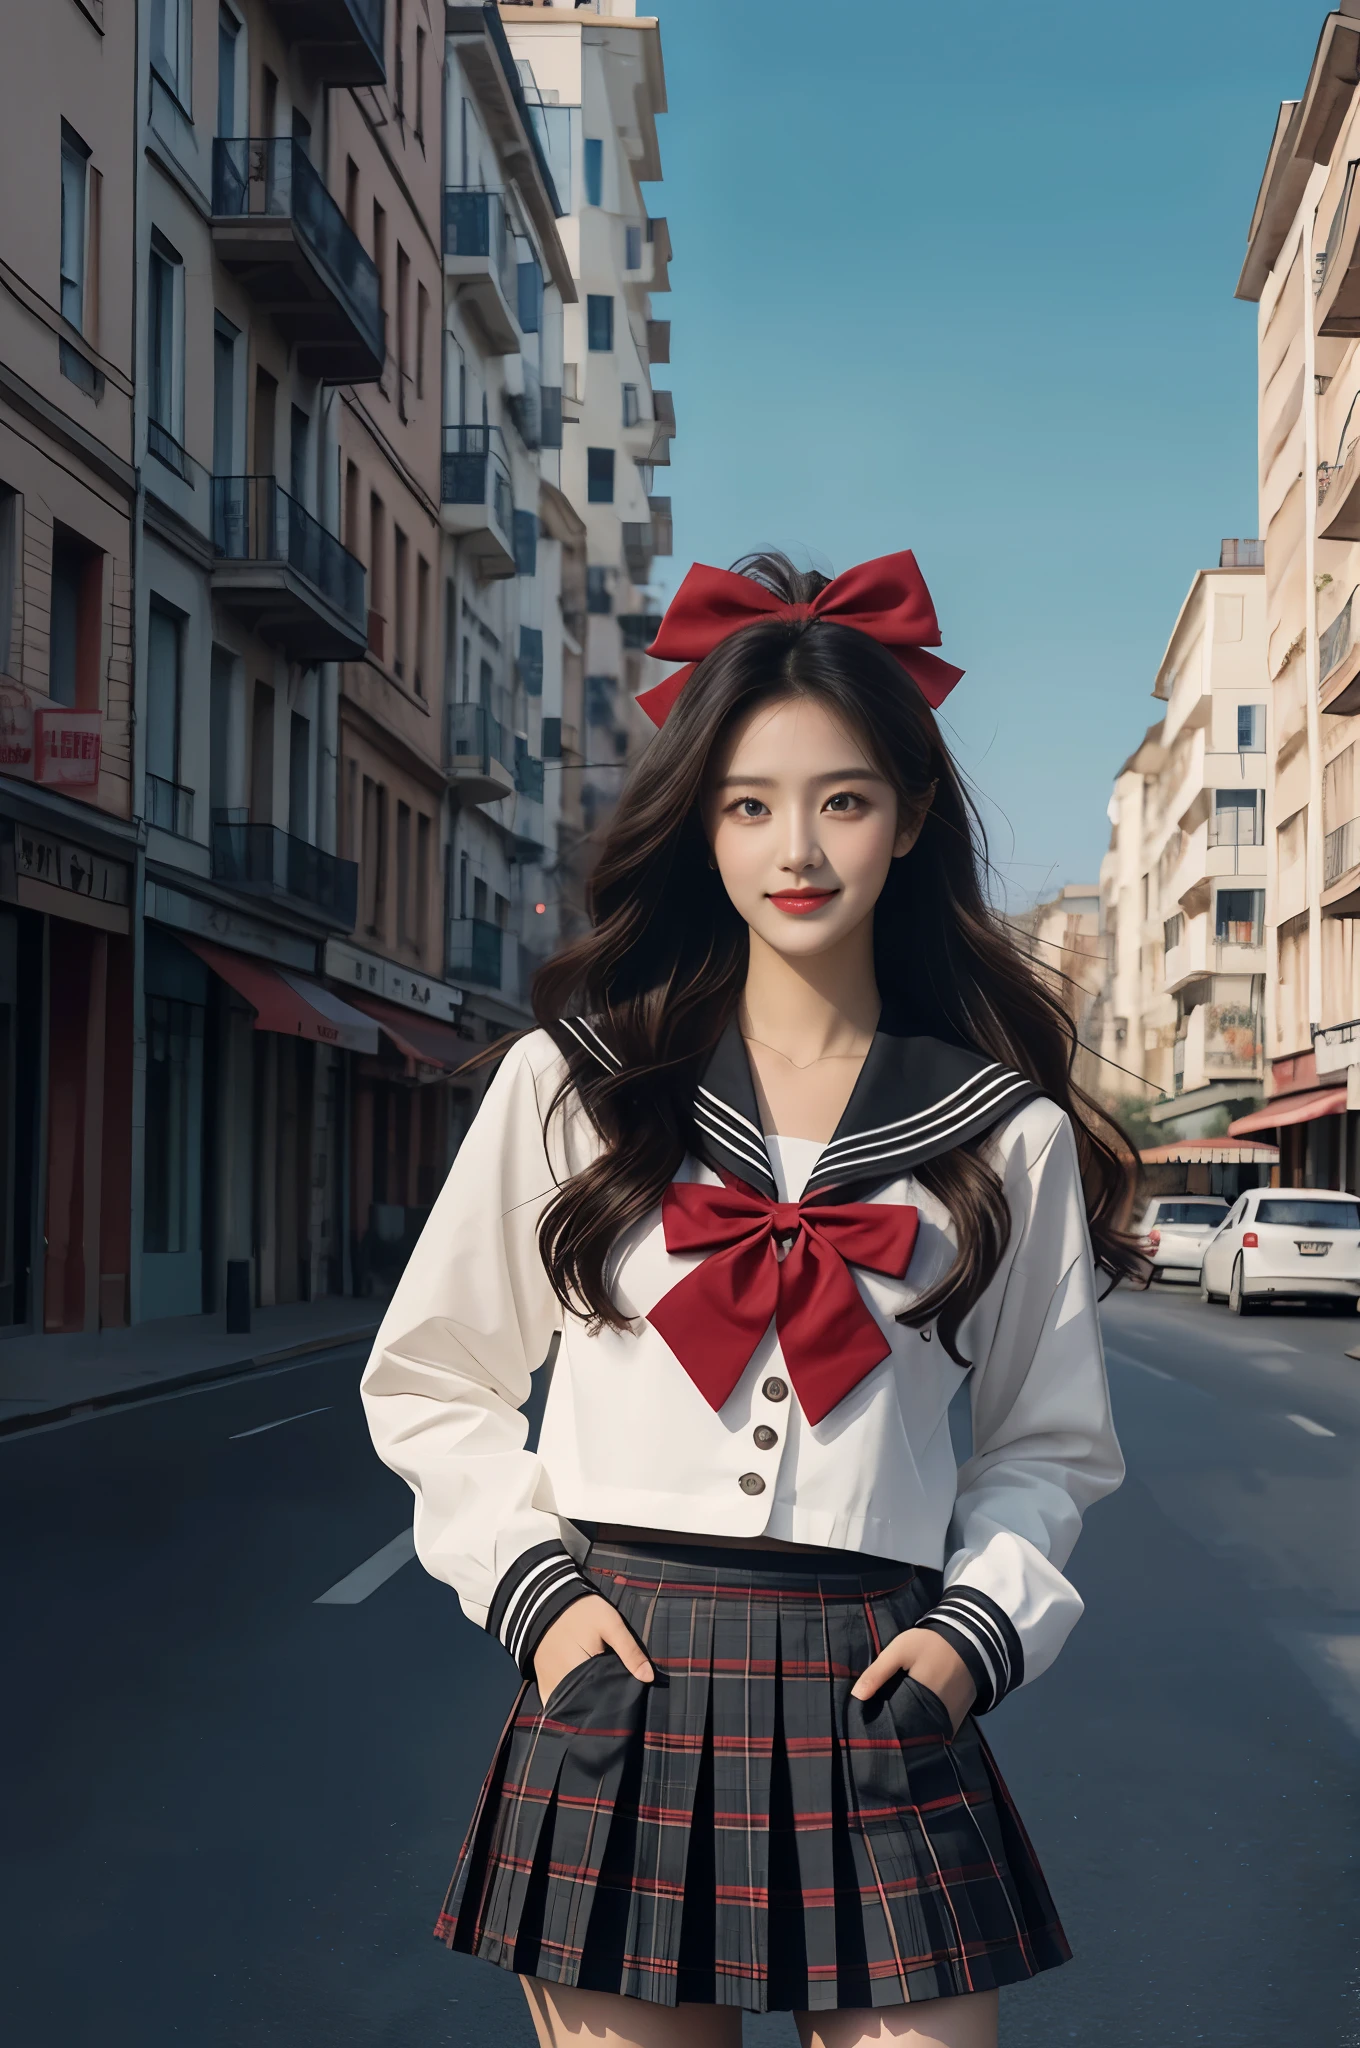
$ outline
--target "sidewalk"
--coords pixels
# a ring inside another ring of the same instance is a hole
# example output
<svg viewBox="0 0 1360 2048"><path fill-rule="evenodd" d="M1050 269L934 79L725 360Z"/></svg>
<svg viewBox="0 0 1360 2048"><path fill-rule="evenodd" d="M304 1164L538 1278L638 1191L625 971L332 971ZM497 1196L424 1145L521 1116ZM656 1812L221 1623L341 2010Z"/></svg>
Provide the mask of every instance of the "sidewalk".
<svg viewBox="0 0 1360 2048"><path fill-rule="evenodd" d="M222 1314L170 1318L95 1334L17 1337L0 1343L0 1435L135 1400L149 1393L193 1385L335 1346L368 1341L376 1332L384 1303L375 1299L326 1298L319 1301L254 1310L252 1331L244 1336L225 1333Z"/></svg>

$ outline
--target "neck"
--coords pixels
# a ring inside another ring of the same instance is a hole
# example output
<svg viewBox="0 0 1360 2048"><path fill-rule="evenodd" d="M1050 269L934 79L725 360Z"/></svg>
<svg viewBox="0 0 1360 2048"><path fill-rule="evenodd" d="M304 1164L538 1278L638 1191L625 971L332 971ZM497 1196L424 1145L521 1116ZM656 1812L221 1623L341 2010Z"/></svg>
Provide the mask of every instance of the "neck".
<svg viewBox="0 0 1360 2048"><path fill-rule="evenodd" d="M872 919L868 919L829 952L803 960L792 960L779 953L755 932L750 932L748 971L738 1012L738 1025L744 1035L774 1047L802 1065L831 1054L861 1051L874 1035L881 1007L872 957Z"/></svg>

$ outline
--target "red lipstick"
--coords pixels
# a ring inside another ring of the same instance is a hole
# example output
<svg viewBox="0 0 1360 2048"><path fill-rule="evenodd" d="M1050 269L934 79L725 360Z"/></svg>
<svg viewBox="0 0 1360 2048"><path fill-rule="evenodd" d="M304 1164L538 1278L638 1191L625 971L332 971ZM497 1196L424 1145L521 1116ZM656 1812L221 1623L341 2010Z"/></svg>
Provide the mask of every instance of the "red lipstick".
<svg viewBox="0 0 1360 2048"><path fill-rule="evenodd" d="M839 892L835 890L822 890L805 889L771 894L767 898L776 909L795 915L803 915L812 912L831 900Z"/></svg>

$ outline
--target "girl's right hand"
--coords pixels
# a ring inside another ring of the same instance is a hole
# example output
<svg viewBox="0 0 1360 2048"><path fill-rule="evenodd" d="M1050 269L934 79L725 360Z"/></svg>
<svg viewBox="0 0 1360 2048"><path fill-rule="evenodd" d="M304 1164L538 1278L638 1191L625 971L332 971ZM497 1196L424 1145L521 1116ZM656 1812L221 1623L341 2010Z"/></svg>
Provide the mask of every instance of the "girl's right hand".
<svg viewBox="0 0 1360 2048"><path fill-rule="evenodd" d="M541 1703L545 1704L559 1684L578 1664L611 1649L634 1676L644 1683L651 1683L655 1674L647 1656L615 1607L600 1595L591 1594L573 1602L545 1632L534 1655L534 1671Z"/></svg>

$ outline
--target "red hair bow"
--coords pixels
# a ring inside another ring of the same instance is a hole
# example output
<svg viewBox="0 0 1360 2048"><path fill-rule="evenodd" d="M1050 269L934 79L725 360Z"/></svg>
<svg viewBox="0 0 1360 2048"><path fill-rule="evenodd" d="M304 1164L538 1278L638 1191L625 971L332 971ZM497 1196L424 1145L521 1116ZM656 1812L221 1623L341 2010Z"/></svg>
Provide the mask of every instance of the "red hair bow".
<svg viewBox="0 0 1360 2048"><path fill-rule="evenodd" d="M941 636L932 600L912 551L903 551L856 566L836 577L807 605L789 605L747 576L696 563L688 572L672 600L648 652L655 657L687 664L636 700L658 727L663 723L695 665L730 635L749 625L774 619L825 619L863 632L893 652L931 706L937 708L965 672L924 650L940 644Z"/></svg>

